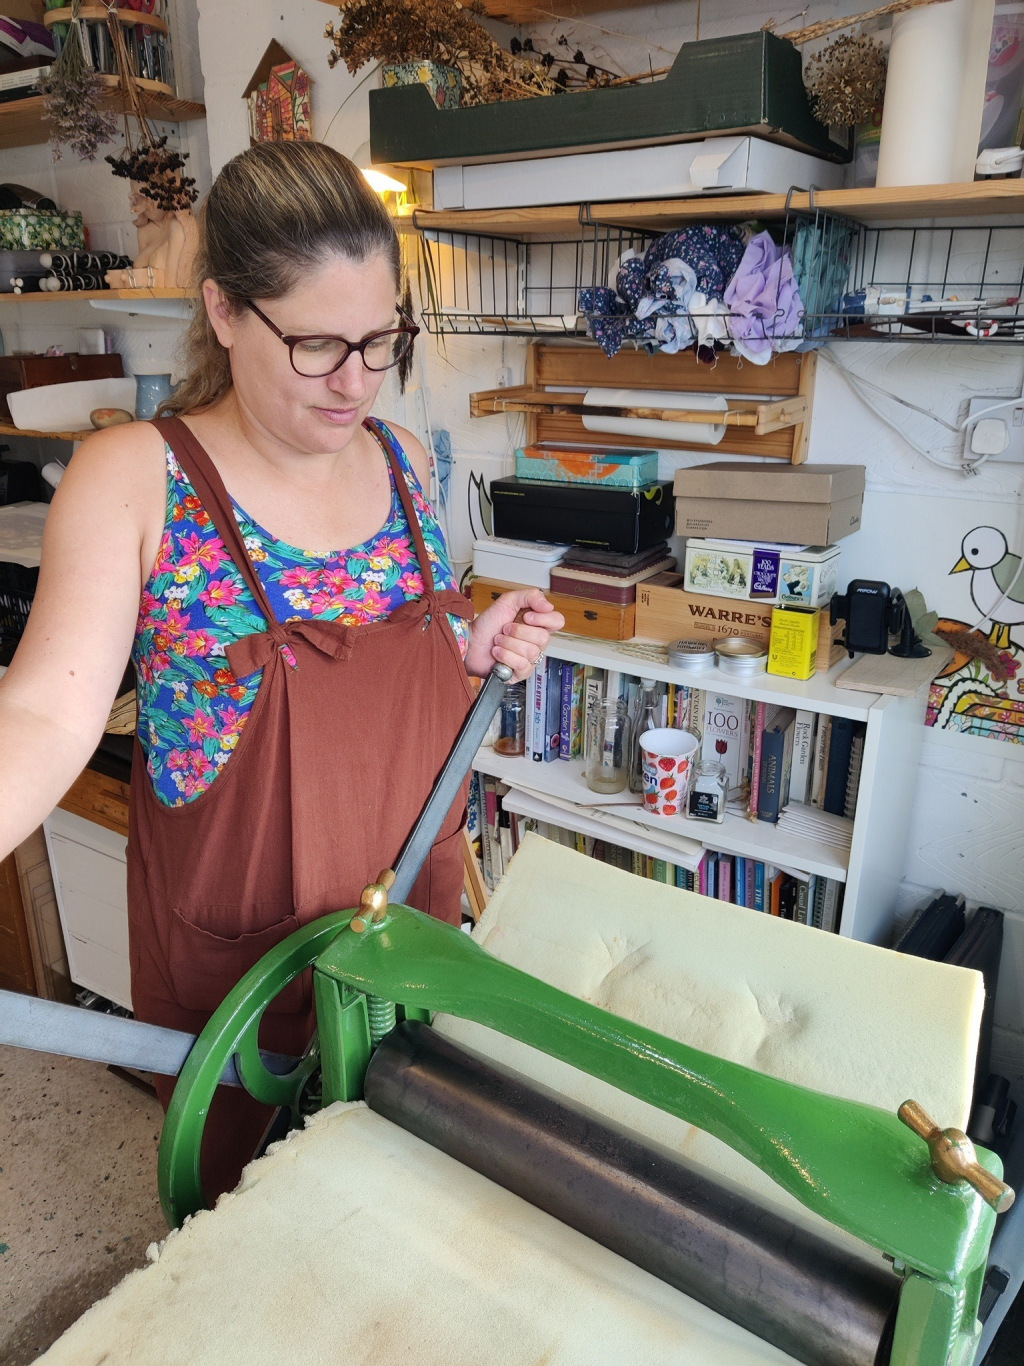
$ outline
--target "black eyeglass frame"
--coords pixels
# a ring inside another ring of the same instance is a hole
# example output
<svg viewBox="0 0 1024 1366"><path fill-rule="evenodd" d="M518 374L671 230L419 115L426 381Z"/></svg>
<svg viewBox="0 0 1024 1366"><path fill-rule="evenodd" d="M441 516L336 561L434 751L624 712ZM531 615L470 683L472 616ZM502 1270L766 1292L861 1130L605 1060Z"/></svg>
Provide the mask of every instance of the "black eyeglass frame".
<svg viewBox="0 0 1024 1366"><path fill-rule="evenodd" d="M304 378L323 378L334 373L343 366L354 352L359 352L365 370L374 373L382 373L399 364L408 353L421 329L399 305L396 310L403 321L403 325L371 334L355 344L340 336L327 334L299 335L286 335L250 300L246 300L246 305L280 340L288 346L290 363L294 372ZM297 368L294 357L294 346L300 342L339 342L347 348L341 358L330 370L318 375L308 375ZM409 335L409 344L401 354L383 367L373 367L366 362L365 347L383 337Z"/></svg>

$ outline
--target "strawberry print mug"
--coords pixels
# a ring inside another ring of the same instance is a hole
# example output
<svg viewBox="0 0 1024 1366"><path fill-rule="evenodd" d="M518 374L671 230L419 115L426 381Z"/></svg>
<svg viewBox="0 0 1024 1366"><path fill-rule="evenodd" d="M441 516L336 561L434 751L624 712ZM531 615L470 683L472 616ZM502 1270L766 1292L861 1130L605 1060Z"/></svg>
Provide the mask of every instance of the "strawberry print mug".
<svg viewBox="0 0 1024 1366"><path fill-rule="evenodd" d="M684 814L687 793L699 747L699 739L690 733L673 728L658 728L643 733L639 738L642 760L643 784L643 803L646 811L665 818Z"/></svg>

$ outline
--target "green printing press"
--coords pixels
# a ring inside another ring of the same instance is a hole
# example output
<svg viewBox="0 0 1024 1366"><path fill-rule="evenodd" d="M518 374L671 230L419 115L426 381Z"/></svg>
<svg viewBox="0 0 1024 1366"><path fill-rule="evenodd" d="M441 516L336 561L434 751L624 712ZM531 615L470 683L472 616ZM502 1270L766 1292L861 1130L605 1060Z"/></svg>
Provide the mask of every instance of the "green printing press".
<svg viewBox="0 0 1024 1366"><path fill-rule="evenodd" d="M361 1099L375 1052L438 1011L477 1022L554 1056L716 1136L754 1163L811 1210L883 1253L899 1277L898 1308L888 1321L870 1359L896 1366L971 1366L979 1343L978 1307L997 1213L1009 1208L1014 1193L1001 1182L1001 1160L954 1130L940 1131L912 1100L896 1114L806 1089L688 1047L588 1004L497 960L457 930L403 905L388 904L389 872L365 890L359 910L327 916L294 934L257 964L228 996L198 1040L181 1074L164 1127L159 1158L160 1191L166 1217L174 1226L204 1205L198 1160L205 1119L219 1079L233 1057L244 1087L260 1101L290 1110L296 1123L310 1079L320 1073L322 1104ZM256 1037L263 1010L292 979L312 966L320 1037L305 1058L285 1076L266 1069ZM787 1344L802 1361L820 1360L797 1326ZM823 1283L817 1293L827 1301L831 1288Z"/></svg>

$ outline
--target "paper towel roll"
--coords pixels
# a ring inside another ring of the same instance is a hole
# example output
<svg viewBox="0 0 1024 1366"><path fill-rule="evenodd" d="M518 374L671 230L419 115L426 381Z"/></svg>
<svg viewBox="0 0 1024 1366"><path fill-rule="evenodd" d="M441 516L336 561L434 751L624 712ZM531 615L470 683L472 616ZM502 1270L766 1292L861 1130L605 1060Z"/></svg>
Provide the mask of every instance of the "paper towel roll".
<svg viewBox="0 0 1024 1366"><path fill-rule="evenodd" d="M681 441L689 444L718 445L727 431L724 424L681 423L670 420L632 418L584 412L581 417L585 429L592 432L639 436L650 440L656 445L661 441ZM680 410L702 410L723 413L728 410L728 402L721 395L689 394L672 391L656 391L617 389L589 389L584 396L584 407L655 407Z"/></svg>
<svg viewBox="0 0 1024 1366"><path fill-rule="evenodd" d="M973 180L983 109L995 0L948 0L896 15L893 20L876 184L882 186L967 182Z"/></svg>

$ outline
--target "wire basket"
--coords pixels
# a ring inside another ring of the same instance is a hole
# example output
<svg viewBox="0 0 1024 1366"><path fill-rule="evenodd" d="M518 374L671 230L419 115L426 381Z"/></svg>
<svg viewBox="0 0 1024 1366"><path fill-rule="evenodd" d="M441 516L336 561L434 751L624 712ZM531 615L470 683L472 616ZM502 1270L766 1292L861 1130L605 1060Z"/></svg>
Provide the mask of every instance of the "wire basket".
<svg viewBox="0 0 1024 1366"><path fill-rule="evenodd" d="M17 563L0 561L0 665L9 665L25 628L38 581L39 571L37 567L26 567Z"/></svg>

